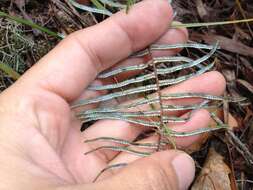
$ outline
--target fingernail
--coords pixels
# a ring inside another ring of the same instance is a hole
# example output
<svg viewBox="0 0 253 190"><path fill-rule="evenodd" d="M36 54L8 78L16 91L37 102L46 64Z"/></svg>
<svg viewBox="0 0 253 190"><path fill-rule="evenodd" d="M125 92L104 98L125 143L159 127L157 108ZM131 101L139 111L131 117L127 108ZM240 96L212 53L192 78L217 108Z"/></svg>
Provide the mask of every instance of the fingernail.
<svg viewBox="0 0 253 190"><path fill-rule="evenodd" d="M179 188L180 190L184 190L188 189L194 178L195 172L195 165L193 160L189 155L185 153L182 153L178 155L173 159L172 164L176 172L178 178Z"/></svg>

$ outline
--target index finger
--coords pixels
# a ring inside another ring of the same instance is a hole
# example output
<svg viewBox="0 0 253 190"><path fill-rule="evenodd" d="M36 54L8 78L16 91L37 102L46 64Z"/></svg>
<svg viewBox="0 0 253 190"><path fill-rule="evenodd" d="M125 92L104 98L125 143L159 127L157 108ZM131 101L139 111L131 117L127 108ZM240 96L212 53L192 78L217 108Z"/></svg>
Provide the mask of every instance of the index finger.
<svg viewBox="0 0 253 190"><path fill-rule="evenodd" d="M143 48L154 41L158 39L161 35L165 33L172 19L172 10L167 0L146 0L137 4L131 8L129 13L122 11L118 13L101 23L92 27L73 33L64 40L53 50L42 59L19 80L19 83L34 88L40 87L60 95L68 101L76 99L81 93L95 78L97 74L103 70L108 68L130 55L134 52Z"/></svg>

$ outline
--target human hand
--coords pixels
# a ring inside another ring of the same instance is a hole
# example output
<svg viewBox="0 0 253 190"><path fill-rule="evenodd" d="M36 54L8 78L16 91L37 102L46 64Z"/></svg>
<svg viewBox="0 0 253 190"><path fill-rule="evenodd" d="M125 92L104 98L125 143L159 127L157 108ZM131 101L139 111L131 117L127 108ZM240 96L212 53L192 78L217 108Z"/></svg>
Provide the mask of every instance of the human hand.
<svg viewBox="0 0 253 190"><path fill-rule="evenodd" d="M190 157L184 153L172 150L156 153L149 157L139 159L135 156L124 153L117 154L111 151L100 151L85 156L82 154L99 145L98 143L90 145L83 143L84 139L94 138L102 136L108 136L130 140L134 139L141 133L143 129L133 127L132 124L122 121L109 120L99 121L80 134L80 122L76 119L68 104L78 99L93 97L99 94L85 90L89 84L93 82L98 73L117 64L129 64L128 56L137 51L156 41L163 43L181 43L187 41L187 32L183 29L167 29L172 19L172 11L166 0L147 0L132 7L128 15L124 12L118 13L105 21L95 26L76 32L65 39L53 50L28 71L13 85L2 93L0 97L0 177L1 181L0 189L40 189L53 190L106 189L184 189L188 187L194 177L194 164ZM225 86L224 78L218 72L209 72L164 90L168 92L201 92L216 95L222 94ZM188 131L207 126L210 118L208 112L204 110L198 110L187 123L170 126L177 131ZM96 183L91 183L101 170L109 164L127 162L129 165L115 173L106 172ZM196 137L190 137L175 140L179 146L188 146L198 138ZM157 137L153 136L145 140L149 141L155 141ZM138 64L143 60L136 59L130 61ZM170 51L166 54L176 54ZM194 100L188 100L188 104ZM175 116L182 113L174 113Z"/></svg>

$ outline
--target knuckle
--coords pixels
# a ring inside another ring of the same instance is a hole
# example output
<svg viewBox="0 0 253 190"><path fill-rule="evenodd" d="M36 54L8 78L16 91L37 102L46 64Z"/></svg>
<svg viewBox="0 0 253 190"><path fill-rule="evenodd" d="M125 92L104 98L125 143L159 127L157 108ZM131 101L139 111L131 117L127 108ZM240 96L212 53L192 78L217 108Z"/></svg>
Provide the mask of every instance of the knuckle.
<svg viewBox="0 0 253 190"><path fill-rule="evenodd" d="M72 44L72 47L76 46L78 48L76 48L78 51L79 49L82 54L83 55L87 55L87 57L89 60L92 67L94 67L95 71L98 73L105 69L106 69L103 63L104 62L102 57L101 57L99 53L97 53L96 49L90 41L91 40L84 40L79 37L82 36L86 36L82 34L85 32L89 32L87 31L78 31L69 35L65 40Z"/></svg>

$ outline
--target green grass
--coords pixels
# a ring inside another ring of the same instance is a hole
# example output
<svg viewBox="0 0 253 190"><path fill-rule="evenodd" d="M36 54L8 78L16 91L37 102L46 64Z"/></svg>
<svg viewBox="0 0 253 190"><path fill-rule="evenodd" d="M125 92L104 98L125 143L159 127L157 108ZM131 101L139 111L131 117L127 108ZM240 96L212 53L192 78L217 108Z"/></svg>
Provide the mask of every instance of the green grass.
<svg viewBox="0 0 253 190"><path fill-rule="evenodd" d="M18 73L8 65L4 63L0 62L0 70L1 70L6 73L9 77L15 80L17 80L21 75Z"/></svg>

